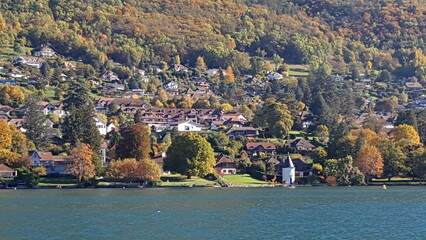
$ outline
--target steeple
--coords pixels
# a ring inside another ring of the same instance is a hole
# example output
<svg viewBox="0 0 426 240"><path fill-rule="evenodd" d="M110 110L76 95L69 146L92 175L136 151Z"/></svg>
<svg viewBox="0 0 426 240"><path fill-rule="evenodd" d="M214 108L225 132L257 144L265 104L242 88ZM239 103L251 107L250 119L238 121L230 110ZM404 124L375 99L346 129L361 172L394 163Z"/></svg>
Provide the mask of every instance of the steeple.
<svg viewBox="0 0 426 240"><path fill-rule="evenodd" d="M283 168L294 168L294 165L291 158L289 152L288 155L286 159L284 160L283 164Z"/></svg>

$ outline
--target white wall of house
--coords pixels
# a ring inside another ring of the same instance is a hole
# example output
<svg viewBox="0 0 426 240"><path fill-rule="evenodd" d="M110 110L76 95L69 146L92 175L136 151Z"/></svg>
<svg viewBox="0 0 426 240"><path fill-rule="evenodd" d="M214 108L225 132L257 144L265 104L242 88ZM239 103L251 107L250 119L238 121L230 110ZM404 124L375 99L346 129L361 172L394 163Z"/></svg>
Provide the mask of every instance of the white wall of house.
<svg viewBox="0 0 426 240"><path fill-rule="evenodd" d="M177 126L178 131L202 131L202 127L200 125L190 122L182 122L184 123L179 123Z"/></svg>
<svg viewBox="0 0 426 240"><path fill-rule="evenodd" d="M106 122L101 119L101 118L97 116L93 119L95 119L96 126L98 129L100 134L102 135L106 135L107 133L107 127Z"/></svg>

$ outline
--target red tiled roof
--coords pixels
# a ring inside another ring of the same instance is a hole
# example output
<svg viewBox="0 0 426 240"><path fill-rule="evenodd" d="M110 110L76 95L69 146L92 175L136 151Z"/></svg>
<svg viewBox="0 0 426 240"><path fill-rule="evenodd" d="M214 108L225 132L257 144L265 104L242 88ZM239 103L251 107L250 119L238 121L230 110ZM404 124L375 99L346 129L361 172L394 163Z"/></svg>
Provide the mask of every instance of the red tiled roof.
<svg viewBox="0 0 426 240"><path fill-rule="evenodd" d="M16 171L11 168L3 164L0 164L0 172L14 172Z"/></svg>

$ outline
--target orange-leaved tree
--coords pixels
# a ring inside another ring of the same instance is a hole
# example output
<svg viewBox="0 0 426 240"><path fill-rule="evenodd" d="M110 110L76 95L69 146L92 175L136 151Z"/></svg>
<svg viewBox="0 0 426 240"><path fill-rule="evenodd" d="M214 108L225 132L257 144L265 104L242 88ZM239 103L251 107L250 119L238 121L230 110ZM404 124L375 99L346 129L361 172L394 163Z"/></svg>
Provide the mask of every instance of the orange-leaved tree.
<svg viewBox="0 0 426 240"><path fill-rule="evenodd" d="M355 164L365 176L367 183L370 178L374 176L381 177L383 173L384 162L380 151L374 146L364 146L359 150Z"/></svg>
<svg viewBox="0 0 426 240"><path fill-rule="evenodd" d="M93 152L91 146L88 144L81 143L71 150L71 155L72 163L69 165L67 170L77 178L78 182L86 181L95 176L96 172L96 168L93 162Z"/></svg>

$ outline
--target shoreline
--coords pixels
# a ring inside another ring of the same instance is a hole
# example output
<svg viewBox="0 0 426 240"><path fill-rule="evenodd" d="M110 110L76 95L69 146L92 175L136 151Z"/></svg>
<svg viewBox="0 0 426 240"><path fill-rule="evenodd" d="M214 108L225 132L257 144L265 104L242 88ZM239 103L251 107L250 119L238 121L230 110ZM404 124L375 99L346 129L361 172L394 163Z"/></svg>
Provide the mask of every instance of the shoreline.
<svg viewBox="0 0 426 240"><path fill-rule="evenodd" d="M296 188L319 187L374 187L378 187L382 188L383 185L375 184L377 185L353 186L332 186L320 184L294 185L287 186L276 184L278 185L266 185L268 184L260 185L234 185L236 184L224 187L216 185L192 185L160 186L150 186L128 185L100 186L86 186L88 187L80 186L41 186L33 188L23 187L0 187L0 191L3 190L27 190L50 189L129 189L142 189L149 188L147 189L158 188L287 188L292 189ZM386 184L387 187L426 187L425 183L420 184Z"/></svg>

